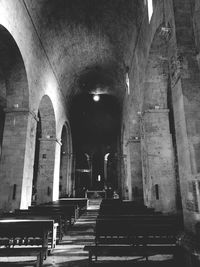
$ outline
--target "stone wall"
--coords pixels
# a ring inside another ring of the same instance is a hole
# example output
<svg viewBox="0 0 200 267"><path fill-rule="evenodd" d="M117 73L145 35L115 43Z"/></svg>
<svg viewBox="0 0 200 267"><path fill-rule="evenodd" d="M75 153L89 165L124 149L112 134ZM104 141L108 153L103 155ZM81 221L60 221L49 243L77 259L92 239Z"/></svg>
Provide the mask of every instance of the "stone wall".
<svg viewBox="0 0 200 267"><path fill-rule="evenodd" d="M5 126L4 131L11 134L5 134L2 146L2 153L1 168L2 170L0 176L2 188L9 188L1 192L1 197L0 206L8 210L12 210L15 208L27 208L31 201L31 185L33 177L34 152L35 148L36 121L33 117L37 117L38 109L42 96L46 94L52 99L56 122L55 126L56 138L60 141L62 128L66 120L67 108L57 80L54 72L31 20L29 14L22 1L18 1L10 0L6 1L2 0L0 4L0 24L10 33L19 49L25 69L25 74L27 81L25 88L21 79L22 75L11 70L9 80L12 83L7 84L7 92L11 92L19 98L11 97L7 98L7 106L18 109L21 105L25 106L27 110L22 112L6 113ZM59 167L57 167L53 177L59 179ZM20 86L21 94L15 89ZM15 201L12 201L14 191L15 191ZM9 54L6 62L10 62ZM13 191L13 184L17 186Z"/></svg>

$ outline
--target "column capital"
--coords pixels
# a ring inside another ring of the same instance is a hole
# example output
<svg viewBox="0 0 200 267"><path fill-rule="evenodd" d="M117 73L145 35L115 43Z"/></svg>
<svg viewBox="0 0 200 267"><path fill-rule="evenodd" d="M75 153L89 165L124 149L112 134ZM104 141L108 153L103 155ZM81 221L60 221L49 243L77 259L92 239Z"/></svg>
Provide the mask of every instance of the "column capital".
<svg viewBox="0 0 200 267"><path fill-rule="evenodd" d="M143 116L144 115L148 113L158 113L156 114L161 113L169 113L169 109L161 108L159 106L155 106L155 108L153 109L148 109L143 112Z"/></svg>
<svg viewBox="0 0 200 267"><path fill-rule="evenodd" d="M55 142L59 144L61 146L62 145L61 141L54 137L49 135L49 136L44 137L40 138L39 139L40 142Z"/></svg>
<svg viewBox="0 0 200 267"><path fill-rule="evenodd" d="M8 108L4 108L4 112L8 114L9 113L20 113L29 114L37 121L39 121L39 119L35 112L31 110L27 109L29 108L15 107L10 107Z"/></svg>
<svg viewBox="0 0 200 267"><path fill-rule="evenodd" d="M66 156L70 158L74 156L74 155L75 154L71 153L66 152Z"/></svg>
<svg viewBox="0 0 200 267"><path fill-rule="evenodd" d="M172 88L175 87L175 86L180 78L181 78L182 62L183 60L182 55L177 53L178 55L173 56L171 57L169 62L170 68L171 84Z"/></svg>
<svg viewBox="0 0 200 267"><path fill-rule="evenodd" d="M169 42L170 38L171 40L172 32L172 28L170 24L169 23L165 24L167 23L164 24L164 23L160 26L159 30L159 34L160 38L164 40L165 42Z"/></svg>

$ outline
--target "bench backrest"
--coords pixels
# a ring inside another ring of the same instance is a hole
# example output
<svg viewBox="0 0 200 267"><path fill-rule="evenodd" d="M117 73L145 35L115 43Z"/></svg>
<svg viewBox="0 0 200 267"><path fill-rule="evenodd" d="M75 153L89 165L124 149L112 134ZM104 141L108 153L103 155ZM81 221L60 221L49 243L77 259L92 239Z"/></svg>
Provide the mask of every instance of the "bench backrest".
<svg viewBox="0 0 200 267"><path fill-rule="evenodd" d="M79 208L86 208L87 206L88 199L86 198L61 198L61 199L54 201L51 203L62 205L68 205L73 204L74 206L74 204L78 205Z"/></svg>
<svg viewBox="0 0 200 267"><path fill-rule="evenodd" d="M104 242L113 243L111 242L118 243L132 243L132 240L136 237L141 237L146 239L153 236L162 237L163 241L167 237L171 239L175 241L179 228L179 221L176 217L170 216L171 217L165 216L160 216L159 218L155 218L152 216L143 218L142 216L135 216L135 218L132 217L128 218L127 217L123 218L97 218L96 222L95 233L95 237L96 243L106 243ZM157 238L158 243L160 243L161 238Z"/></svg>
<svg viewBox="0 0 200 267"><path fill-rule="evenodd" d="M0 219L0 234L1 242L3 238L4 239L8 238L10 243L8 244L13 245L17 244L16 239L20 240L20 243L23 244L27 245L31 238L32 238L38 241L37 245L41 245L43 247L48 247L48 234L53 231L54 227L54 221L52 220L44 220L18 219L13 218L11 219Z"/></svg>
<svg viewBox="0 0 200 267"><path fill-rule="evenodd" d="M32 206L28 208L32 211L40 211L46 213L53 212L51 213L56 212L60 212L64 214L66 215L64 216L75 216L76 210L77 210L77 206L75 205L54 205L48 204L50 205L42 205Z"/></svg>
<svg viewBox="0 0 200 267"><path fill-rule="evenodd" d="M150 214L154 212L154 209L152 208L146 208L148 207L142 204L131 201L109 201L107 202L103 202L100 206L99 214L144 214L142 213Z"/></svg>

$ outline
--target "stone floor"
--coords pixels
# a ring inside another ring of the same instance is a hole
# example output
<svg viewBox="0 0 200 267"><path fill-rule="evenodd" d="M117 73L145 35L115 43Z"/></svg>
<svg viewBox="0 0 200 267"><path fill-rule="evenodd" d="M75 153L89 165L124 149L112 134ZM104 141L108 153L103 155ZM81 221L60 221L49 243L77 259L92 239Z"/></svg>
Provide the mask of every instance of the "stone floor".
<svg viewBox="0 0 200 267"><path fill-rule="evenodd" d="M71 229L68 234L63 239L61 243L57 246L52 255L47 258L44 262L43 267L50 267L84 267L88 266L88 252L83 251L83 247L87 244L92 243L94 239L93 232L94 227L95 223L95 219L97 215L97 211L88 210L86 213L81 216ZM122 267L128 267L132 266L139 267L176 267L178 266L174 263L171 255L167 256L157 255L158 256L149 257L149 262L142 258L135 257L99 257L97 262L93 263L93 266L105 267L109 266Z"/></svg>

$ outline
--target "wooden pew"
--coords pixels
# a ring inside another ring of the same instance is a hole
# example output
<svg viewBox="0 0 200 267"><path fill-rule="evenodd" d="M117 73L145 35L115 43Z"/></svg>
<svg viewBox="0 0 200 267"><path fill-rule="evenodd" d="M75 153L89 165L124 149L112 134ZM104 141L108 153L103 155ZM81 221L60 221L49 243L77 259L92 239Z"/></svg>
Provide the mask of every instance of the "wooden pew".
<svg viewBox="0 0 200 267"><path fill-rule="evenodd" d="M107 203L102 203L100 206L99 214L105 215L114 214L112 215L121 214L141 214L145 213L146 214L150 214L154 213L154 209L152 208L147 208L145 205L136 203L132 201L116 201L111 201Z"/></svg>
<svg viewBox="0 0 200 267"><path fill-rule="evenodd" d="M51 252L53 244L52 244L49 250L48 246L48 241L49 233L54 231L54 220L47 220L13 219L15 218L8 219L4 219L0 218L0 255L5 257L22 256L36 256L37 258L36 265L42 266L43 259L45 259L50 249Z"/></svg>
<svg viewBox="0 0 200 267"><path fill-rule="evenodd" d="M88 200L87 198L61 198L61 199L54 201L42 204L39 206L52 206L56 207L71 206L75 206L76 210L75 216L75 220L84 212L85 212L87 208Z"/></svg>
<svg viewBox="0 0 200 267"><path fill-rule="evenodd" d="M53 204L47 203L49 204L45 204L34 206L29 207L29 208L31 211L35 211L40 212L44 214L48 214L50 212L55 213L59 213L64 214L64 218L66 221L66 225L68 222L70 226L71 225L76 221L78 215L77 214L78 209L77 205L61 205ZM67 228L67 225L66 226Z"/></svg>
<svg viewBox="0 0 200 267"><path fill-rule="evenodd" d="M112 199L102 199L100 206L107 205L115 205L116 203L116 205L120 203L122 203L122 199L117 198L119 199L114 199L110 198Z"/></svg>
<svg viewBox="0 0 200 267"><path fill-rule="evenodd" d="M148 256L160 253L161 254L175 254L177 250L176 241L176 237L178 233L179 229L179 221L176 216L158 216L159 218L152 216L147 215L144 217L140 216L119 218L115 217L105 218L97 218L96 222L95 233L95 244L86 246L85 245L84 250L89 252L89 263L91 263L94 255L96 260L98 256L102 255L119 256L144 256L148 261Z"/></svg>
<svg viewBox="0 0 200 267"><path fill-rule="evenodd" d="M10 266L10 262L7 260L3 260L3 258L7 258L14 257L16 261L12 262L17 264L17 266L32 266L39 267L43 265L43 258L45 253L45 249L39 248L25 248L27 249L21 248L0 248L0 257L2 258L0 262L0 266L6 267L7 265L8 267ZM21 257L27 257L27 259L22 261Z"/></svg>
<svg viewBox="0 0 200 267"><path fill-rule="evenodd" d="M84 212L86 211L88 204L88 199L86 198L60 198L59 200L53 201L54 204L65 205L72 205L70 204L74 205L74 204L78 206L79 212L79 216Z"/></svg>
<svg viewBox="0 0 200 267"><path fill-rule="evenodd" d="M79 209L78 204L66 203L57 203L53 202L51 203L47 203L40 206L44 206L50 208L50 207L55 210L57 209L58 210L63 210L66 214L68 217L70 224L71 225L78 219L79 215Z"/></svg>
<svg viewBox="0 0 200 267"><path fill-rule="evenodd" d="M59 212L45 211L45 214L42 210L42 213L40 210L20 209L16 209L12 216L19 219L39 219L54 220L54 224L55 222L57 225L56 240L56 244L58 244L62 239L65 232L65 217L64 213Z"/></svg>

